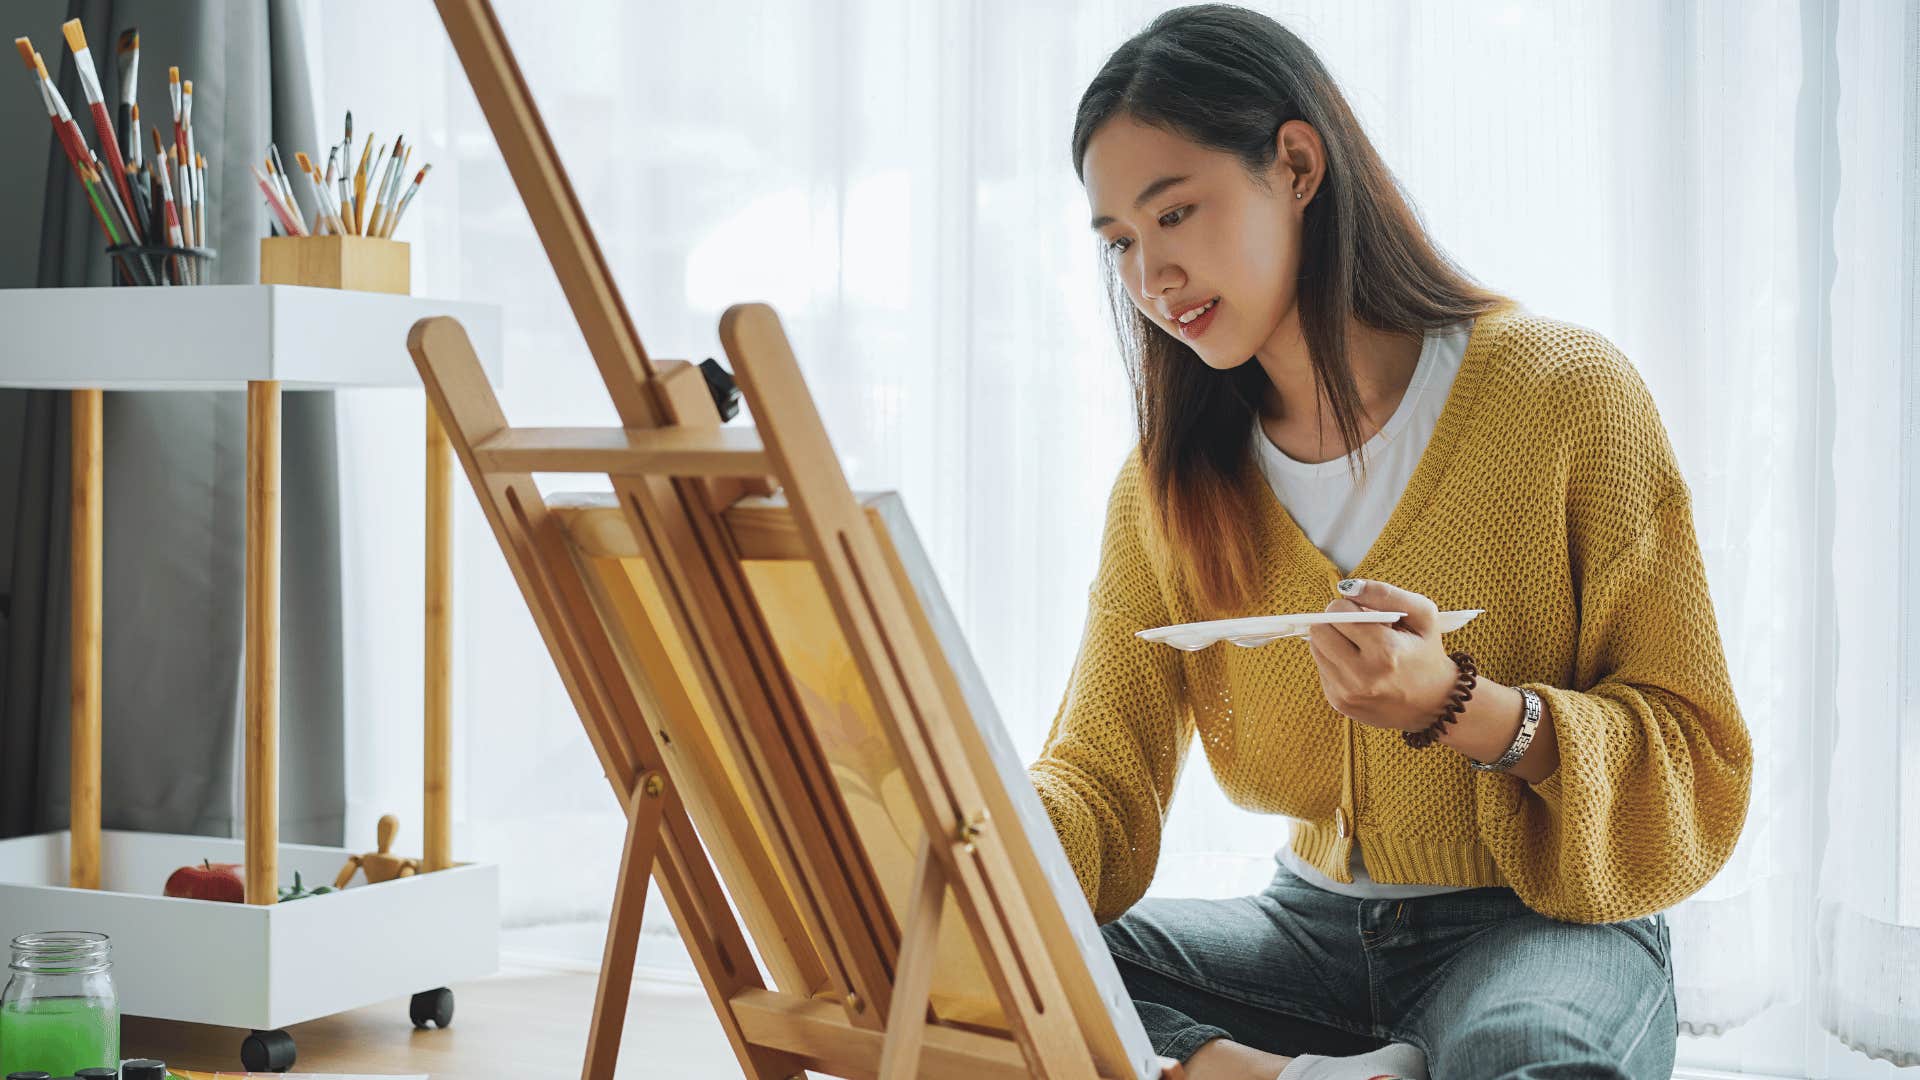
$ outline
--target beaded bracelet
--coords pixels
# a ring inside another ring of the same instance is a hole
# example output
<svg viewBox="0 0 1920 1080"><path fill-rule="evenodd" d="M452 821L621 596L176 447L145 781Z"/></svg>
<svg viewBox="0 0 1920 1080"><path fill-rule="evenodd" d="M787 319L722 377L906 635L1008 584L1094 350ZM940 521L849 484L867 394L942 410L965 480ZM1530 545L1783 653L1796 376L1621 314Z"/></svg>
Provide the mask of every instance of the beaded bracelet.
<svg viewBox="0 0 1920 1080"><path fill-rule="evenodd" d="M1419 730L1406 730L1402 732L1403 740L1412 749L1423 749L1437 742L1444 728L1453 722L1464 709L1477 683L1477 668L1470 654L1461 651L1448 654L1458 667L1456 684L1440 714L1429 726Z"/></svg>

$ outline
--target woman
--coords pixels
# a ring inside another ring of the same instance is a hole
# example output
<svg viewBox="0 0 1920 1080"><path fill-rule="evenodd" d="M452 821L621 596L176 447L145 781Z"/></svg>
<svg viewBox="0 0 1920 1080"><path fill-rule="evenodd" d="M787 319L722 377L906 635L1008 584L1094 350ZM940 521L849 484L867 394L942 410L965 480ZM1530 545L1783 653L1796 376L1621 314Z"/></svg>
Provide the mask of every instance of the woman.
<svg viewBox="0 0 1920 1080"><path fill-rule="evenodd" d="M1281 25L1240 8L1208 5L1169 11L1112 55L1081 99L1072 150L1111 269L1116 319L1135 392L1139 436L1113 487L1085 633L1068 689L1032 775L1157 1050L1194 1078L1669 1076L1677 1030L1665 909L1700 889L1730 857L1747 812L1752 752L1726 670L1683 481L1655 405L1630 363L1600 334L1536 315L1476 285L1436 251L1316 55ZM1155 870L1162 819L1195 731L1218 782L1241 807L1297 819L1273 881L1260 895L1227 901L1140 900ZM1150 626L1321 609L1405 613L1396 623L1317 625L1308 640L1182 652L1134 636ZM1442 641L1438 611L1485 609Z"/></svg>

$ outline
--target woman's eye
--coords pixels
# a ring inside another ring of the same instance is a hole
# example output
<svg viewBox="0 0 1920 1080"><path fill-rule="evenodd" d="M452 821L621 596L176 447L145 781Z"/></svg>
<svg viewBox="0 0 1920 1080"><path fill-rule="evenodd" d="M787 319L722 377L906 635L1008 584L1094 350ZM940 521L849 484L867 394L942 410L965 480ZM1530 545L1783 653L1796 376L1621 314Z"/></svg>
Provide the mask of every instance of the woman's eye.
<svg viewBox="0 0 1920 1080"><path fill-rule="evenodd" d="M1186 215L1191 212L1193 206L1189 205L1170 211L1159 218L1159 223L1164 227L1172 227L1184 220ZM1125 237L1120 237L1110 242L1106 245L1109 251L1116 254L1126 251L1127 241Z"/></svg>

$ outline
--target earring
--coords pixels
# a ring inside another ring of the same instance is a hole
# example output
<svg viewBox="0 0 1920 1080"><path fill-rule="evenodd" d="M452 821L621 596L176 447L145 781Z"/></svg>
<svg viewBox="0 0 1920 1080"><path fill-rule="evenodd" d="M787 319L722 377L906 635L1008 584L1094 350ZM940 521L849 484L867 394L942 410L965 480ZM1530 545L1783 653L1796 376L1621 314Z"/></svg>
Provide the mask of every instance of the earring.
<svg viewBox="0 0 1920 1080"><path fill-rule="evenodd" d="M1295 194L1296 199L1303 198L1303 193L1297 192Z"/></svg>

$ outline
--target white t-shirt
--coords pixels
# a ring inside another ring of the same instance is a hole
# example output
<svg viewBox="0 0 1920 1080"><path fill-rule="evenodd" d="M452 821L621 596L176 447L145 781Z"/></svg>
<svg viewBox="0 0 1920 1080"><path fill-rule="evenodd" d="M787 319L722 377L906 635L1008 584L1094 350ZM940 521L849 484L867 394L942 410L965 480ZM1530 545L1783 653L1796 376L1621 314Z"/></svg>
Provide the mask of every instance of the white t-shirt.
<svg viewBox="0 0 1920 1080"><path fill-rule="evenodd" d="M1368 472L1362 481L1346 456L1318 464L1295 461L1273 445L1256 419L1253 426L1255 457L1278 499L1309 540L1346 574L1360 563L1391 516L1434 431L1465 352L1471 327L1471 321L1428 333L1407 390L1389 420L1363 447ZM1465 887L1381 884L1369 877L1357 841L1350 859L1353 884L1334 881L1298 857L1287 845L1275 857L1304 880L1329 891L1365 899L1399 899L1457 891Z"/></svg>

